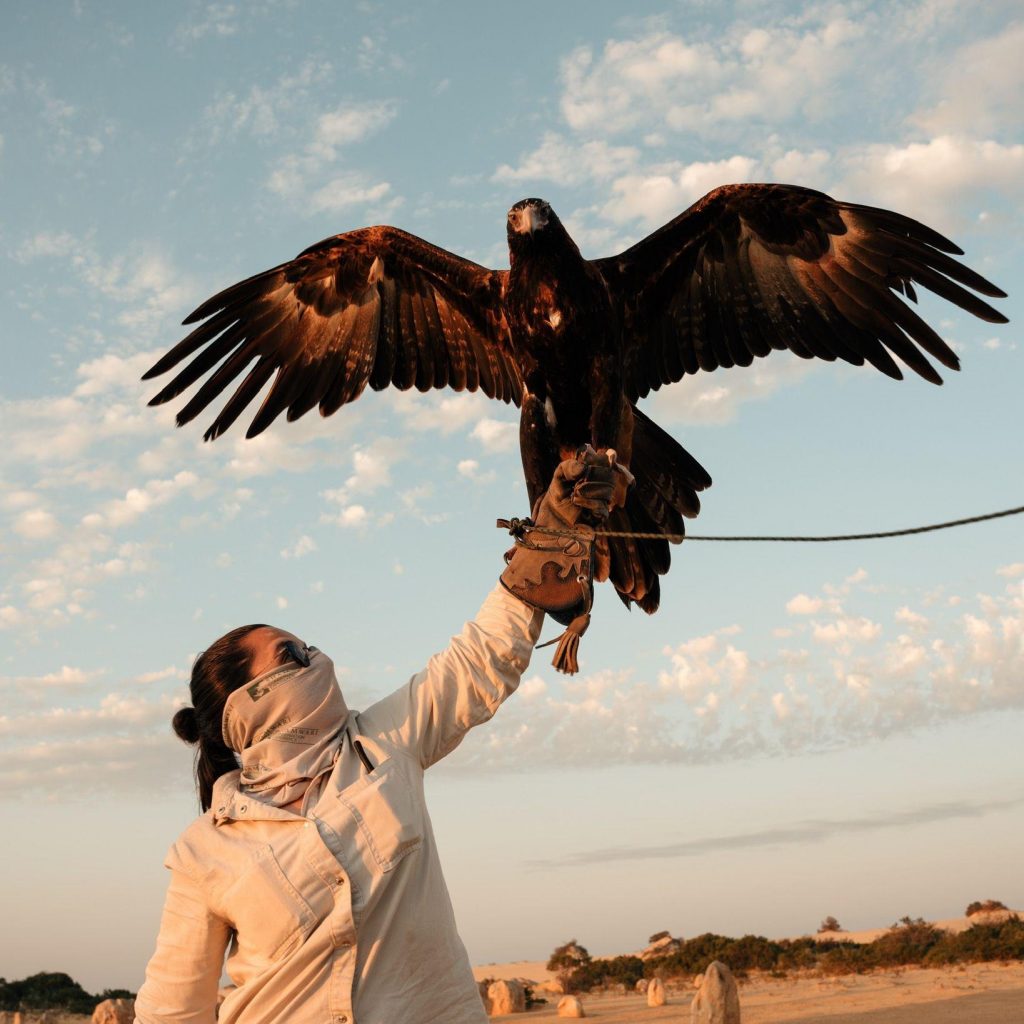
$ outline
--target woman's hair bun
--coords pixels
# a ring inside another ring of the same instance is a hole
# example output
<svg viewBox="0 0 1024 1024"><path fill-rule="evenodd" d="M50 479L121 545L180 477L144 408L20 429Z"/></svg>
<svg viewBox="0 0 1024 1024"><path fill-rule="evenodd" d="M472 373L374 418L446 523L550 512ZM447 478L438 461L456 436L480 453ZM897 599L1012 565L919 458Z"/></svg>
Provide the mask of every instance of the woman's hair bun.
<svg viewBox="0 0 1024 1024"><path fill-rule="evenodd" d="M172 726L176 734L180 739L189 744L194 744L198 742L200 737L198 721L195 708L191 706L186 706L179 709L172 718Z"/></svg>

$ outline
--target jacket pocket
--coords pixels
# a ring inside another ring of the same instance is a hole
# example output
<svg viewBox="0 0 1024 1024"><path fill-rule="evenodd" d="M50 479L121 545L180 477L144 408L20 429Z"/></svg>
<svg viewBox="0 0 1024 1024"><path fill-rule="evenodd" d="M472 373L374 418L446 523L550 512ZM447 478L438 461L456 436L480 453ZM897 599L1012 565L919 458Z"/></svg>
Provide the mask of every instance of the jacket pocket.
<svg viewBox="0 0 1024 1024"><path fill-rule="evenodd" d="M239 951L249 960L276 961L288 955L301 943L313 922L313 915L308 905L283 872L270 845L262 844L257 847L251 862L243 869L237 879L225 891L222 898L224 912L236 932Z"/></svg>
<svg viewBox="0 0 1024 1024"><path fill-rule="evenodd" d="M423 834L423 810L421 801L394 757L384 761L362 779L340 791L337 796L353 817L372 857L382 871L391 871L399 861L422 844Z"/></svg>

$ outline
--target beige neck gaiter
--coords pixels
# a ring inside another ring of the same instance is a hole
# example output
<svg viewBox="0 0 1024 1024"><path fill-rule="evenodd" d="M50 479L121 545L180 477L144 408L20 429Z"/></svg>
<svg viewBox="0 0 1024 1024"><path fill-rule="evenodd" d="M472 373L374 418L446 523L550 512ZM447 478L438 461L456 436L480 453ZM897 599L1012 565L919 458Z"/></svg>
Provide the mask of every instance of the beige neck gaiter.
<svg viewBox="0 0 1024 1024"><path fill-rule="evenodd" d="M269 803L281 807L303 796L310 784L332 768L336 758L348 710L336 679L332 661L320 651L312 652L309 666L286 665L272 669L232 693L225 704L222 720L222 732L225 743L241 757L241 785Z"/></svg>

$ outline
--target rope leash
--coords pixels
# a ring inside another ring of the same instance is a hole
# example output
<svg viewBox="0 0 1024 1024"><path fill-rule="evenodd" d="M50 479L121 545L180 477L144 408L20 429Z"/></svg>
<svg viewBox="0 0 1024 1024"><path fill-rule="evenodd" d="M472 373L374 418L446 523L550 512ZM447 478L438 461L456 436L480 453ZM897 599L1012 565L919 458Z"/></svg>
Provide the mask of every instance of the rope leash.
<svg viewBox="0 0 1024 1024"><path fill-rule="evenodd" d="M601 537L643 539L664 539L674 543L681 543L684 539L689 541L730 542L790 542L813 543L871 540L920 534L997 519L1024 513L1024 505L996 512L933 524L896 530L864 533L836 535L791 536L689 535L652 532L596 530L596 536ZM511 535L519 538L526 531L565 537L578 537L577 531L535 526L530 518L497 519L497 527L508 530Z"/></svg>

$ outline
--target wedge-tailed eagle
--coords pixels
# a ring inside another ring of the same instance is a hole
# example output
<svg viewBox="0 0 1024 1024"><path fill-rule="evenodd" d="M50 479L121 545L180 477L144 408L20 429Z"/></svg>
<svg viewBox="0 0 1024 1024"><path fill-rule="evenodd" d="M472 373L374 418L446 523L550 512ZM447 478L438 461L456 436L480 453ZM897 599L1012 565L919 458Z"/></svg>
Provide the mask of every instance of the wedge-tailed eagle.
<svg viewBox="0 0 1024 1024"><path fill-rule="evenodd" d="M802 357L870 364L895 379L903 376L894 357L932 383L942 383L927 355L954 371L960 364L952 349L899 295L916 303L915 286L923 286L986 321L1002 323L1007 318L973 293L1002 298L1006 293L950 256L963 251L937 232L899 213L835 200L812 189L775 183L720 186L652 234L617 256L587 261L547 202L532 197L514 204L507 217L510 270L490 270L392 226L367 227L326 238L287 262L233 285L202 304L183 323L198 326L144 374L152 379L191 359L149 404L166 403L213 371L177 415L178 425L188 423L230 387L235 388L204 436L212 440L228 429L273 378L246 436L261 434L283 411L291 422L317 406L326 417L370 388L477 390L520 407L521 452L531 508L563 456L586 443L615 451L637 480L621 507L613 510L607 529L681 535L711 477L694 458L636 407L651 391L702 371L749 364L783 348ZM602 539L596 578L610 578L623 601L653 612L659 606L659 576L670 568L669 543L661 539Z"/></svg>

